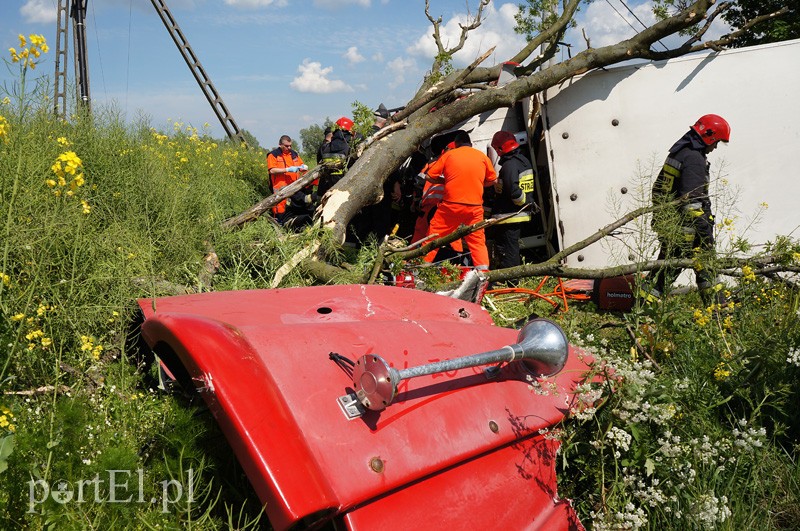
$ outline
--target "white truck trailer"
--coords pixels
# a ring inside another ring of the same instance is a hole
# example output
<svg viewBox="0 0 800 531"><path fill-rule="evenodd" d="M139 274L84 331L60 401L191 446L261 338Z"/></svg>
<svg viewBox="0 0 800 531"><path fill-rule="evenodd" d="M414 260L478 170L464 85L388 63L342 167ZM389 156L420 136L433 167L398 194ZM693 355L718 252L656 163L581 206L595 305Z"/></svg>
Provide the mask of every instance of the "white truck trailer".
<svg viewBox="0 0 800 531"><path fill-rule="evenodd" d="M670 146L702 115L711 113L723 116L732 125L731 141L710 154L713 202L718 224L727 219L733 222L719 231L718 248L724 247L731 238L744 237L754 245L774 240L777 235L798 235L800 197L800 39L746 48L692 54L667 61L641 62L593 71L566 81L536 98L521 102L513 110L501 109L472 118L460 127L470 132L476 147L485 148L496 130L514 131L522 142L531 139L529 146L539 168L539 190L543 209L540 234L523 237L523 246L549 245L551 253L580 241L630 211L649 203L650 185L660 169ZM569 266L596 268L653 257L657 249L637 241L636 230L622 231L616 236L591 245L566 259Z"/></svg>

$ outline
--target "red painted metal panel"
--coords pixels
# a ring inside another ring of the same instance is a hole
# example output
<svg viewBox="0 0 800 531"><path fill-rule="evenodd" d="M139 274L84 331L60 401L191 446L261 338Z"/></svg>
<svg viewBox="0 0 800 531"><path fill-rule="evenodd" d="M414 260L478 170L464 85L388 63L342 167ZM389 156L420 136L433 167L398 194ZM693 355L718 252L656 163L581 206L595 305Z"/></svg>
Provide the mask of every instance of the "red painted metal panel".
<svg viewBox="0 0 800 531"><path fill-rule="evenodd" d="M481 530L494 529L503 530L574 531L583 529L568 500L559 500L556 491L555 463L559 442L538 435L501 448L403 488L347 513L343 519L348 529L359 531L374 530L378 521L382 529L412 529L419 531L464 530L468 529Z"/></svg>
<svg viewBox="0 0 800 531"><path fill-rule="evenodd" d="M478 305L419 291L382 286L333 286L323 287L210 293L139 301L146 318L142 331L151 347L162 341L173 347L213 410L263 502L274 528L283 530L311 513L345 513L354 507L366 508L372 501L433 476L445 478L466 463L514 443L562 419L571 399L570 392L585 367L572 352L566 368L552 380L558 393L538 397L529 389L529 375L521 364L506 365L496 379L487 380L479 367L402 381L396 401L382 412L368 411L361 419L347 420L336 399L353 389L348 373L328 358L331 351L352 359L375 352L398 369L491 350L516 342L517 331L494 326L489 315ZM489 489L504 485L510 478L494 474ZM537 474L551 477L551 467ZM415 500L424 507L428 499Z"/></svg>

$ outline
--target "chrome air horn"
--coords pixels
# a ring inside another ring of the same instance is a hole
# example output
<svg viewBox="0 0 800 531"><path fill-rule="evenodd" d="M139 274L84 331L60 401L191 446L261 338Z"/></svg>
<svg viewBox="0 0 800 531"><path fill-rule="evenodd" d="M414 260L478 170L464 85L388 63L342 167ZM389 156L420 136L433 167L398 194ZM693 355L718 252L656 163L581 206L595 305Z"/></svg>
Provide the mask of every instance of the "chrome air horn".
<svg viewBox="0 0 800 531"><path fill-rule="evenodd" d="M378 411L385 409L393 401L397 394L397 388L400 381L420 376L488 364L521 360L536 375L548 376L558 373L566 364L568 352L568 342L564 333L558 325L546 319L534 319L526 324L519 332L518 342L500 349L453 359L399 370L389 366L387 362L379 356L372 354L364 355L357 361L353 370L353 383L358 401L367 409Z"/></svg>

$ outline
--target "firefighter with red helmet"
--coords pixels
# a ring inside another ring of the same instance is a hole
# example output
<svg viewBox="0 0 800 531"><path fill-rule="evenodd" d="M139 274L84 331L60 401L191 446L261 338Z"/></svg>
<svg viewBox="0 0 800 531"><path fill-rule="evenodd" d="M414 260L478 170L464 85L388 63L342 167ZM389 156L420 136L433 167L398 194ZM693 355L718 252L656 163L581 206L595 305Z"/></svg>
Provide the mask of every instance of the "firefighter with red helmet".
<svg viewBox="0 0 800 531"><path fill-rule="evenodd" d="M320 154L321 162L330 164L328 170L322 176L318 188L318 194L321 196L341 179L347 169L349 157L353 142L353 136L352 131L354 123L352 120L346 117L341 117L335 122L330 141L324 144L320 150Z"/></svg>
<svg viewBox="0 0 800 531"><path fill-rule="evenodd" d="M427 170L428 180L445 183L442 199L430 223L428 235L437 234L440 238L450 234L462 225L469 226L483 221L484 216L483 203L483 188L493 186L497 176L492 163L486 155L473 147L468 133L459 130L454 137L455 147L443 153ZM466 243L476 269L489 270L489 258L485 240L484 230L480 229L465 235L463 239ZM438 248L425 255L425 261L431 262L435 259Z"/></svg>
<svg viewBox="0 0 800 531"><path fill-rule="evenodd" d="M495 268L513 267L520 264L520 253L519 242L522 225L531 221L532 217L534 182L534 172L530 161L523 153L514 135L510 132L500 130L493 135L491 145L499 157L500 170L494 186L494 200L492 206L492 217L502 217L513 214L494 225L490 231L494 242Z"/></svg>
<svg viewBox="0 0 800 531"><path fill-rule="evenodd" d="M730 138L730 126L724 118L715 114L708 114L701 117L670 149L662 169L653 185L652 198L654 206L666 205L676 200L678 204L655 210L653 217L653 227L658 235L661 246L658 259L691 258L696 251L714 253L714 222L709 194L709 165L707 155L713 151L720 142L728 142ZM681 271L673 268L665 268L657 272L653 295L661 296L672 284ZM697 285L704 297L714 289L719 293L720 286L708 268L695 269Z"/></svg>

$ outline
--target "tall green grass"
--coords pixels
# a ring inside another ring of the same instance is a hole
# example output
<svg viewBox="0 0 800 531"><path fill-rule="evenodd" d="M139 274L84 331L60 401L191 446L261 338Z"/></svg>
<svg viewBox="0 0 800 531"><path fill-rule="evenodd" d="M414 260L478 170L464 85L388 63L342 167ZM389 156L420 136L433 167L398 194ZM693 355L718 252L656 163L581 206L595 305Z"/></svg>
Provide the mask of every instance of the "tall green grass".
<svg viewBox="0 0 800 531"><path fill-rule="evenodd" d="M78 111L65 121L53 117L46 81L36 77L32 43L18 49L18 61L6 65L19 71L18 80L0 95L0 342L0 520L13 528L104 529L113 528L175 528L191 522L195 528L224 528L231 522L243 527L260 516L259 505L213 422L170 397L158 395L146 384L126 341L137 298L162 294L164 284L197 288L204 255L220 233L219 222L250 207L266 190L264 154L213 138L182 123L163 133L144 121L130 125L117 110L95 108L91 114ZM61 484L70 489L98 475L101 501L93 501L64 503L51 496L44 500L44 489L55 493ZM167 510L150 499L162 500L161 482L175 479L187 484L187 470L193 473L194 501L177 503ZM108 469L129 471L116 479L129 485L118 493L139 499L139 483L143 484L145 503L109 503ZM24 49L30 51L24 61L19 60Z"/></svg>

